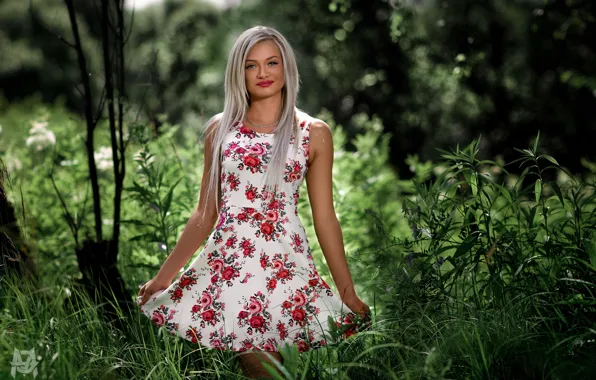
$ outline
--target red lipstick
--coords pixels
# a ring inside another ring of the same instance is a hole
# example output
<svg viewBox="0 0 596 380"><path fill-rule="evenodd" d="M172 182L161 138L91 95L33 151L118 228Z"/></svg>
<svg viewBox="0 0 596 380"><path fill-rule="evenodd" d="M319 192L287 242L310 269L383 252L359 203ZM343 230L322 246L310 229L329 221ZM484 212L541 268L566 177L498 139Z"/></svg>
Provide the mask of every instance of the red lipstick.
<svg viewBox="0 0 596 380"><path fill-rule="evenodd" d="M273 81L260 81L262 82L258 82L257 85L263 87L267 87L273 83Z"/></svg>

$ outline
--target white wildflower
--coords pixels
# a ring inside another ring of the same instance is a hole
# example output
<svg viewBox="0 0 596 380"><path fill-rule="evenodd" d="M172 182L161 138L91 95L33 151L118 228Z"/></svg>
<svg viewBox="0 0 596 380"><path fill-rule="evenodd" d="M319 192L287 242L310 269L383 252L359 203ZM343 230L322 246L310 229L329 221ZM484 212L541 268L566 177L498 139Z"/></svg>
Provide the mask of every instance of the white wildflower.
<svg viewBox="0 0 596 380"><path fill-rule="evenodd" d="M29 136L26 141L26 146L35 148L38 152L49 146L55 145L56 141L55 135L52 131L47 128L49 122L43 121L32 121L32 127L29 131Z"/></svg>
<svg viewBox="0 0 596 380"><path fill-rule="evenodd" d="M154 157L156 156L151 155L147 158L146 158L149 154L149 152L143 148L141 148L141 149L134 153L133 157L134 161L144 161L146 165L150 164L154 162Z"/></svg>
<svg viewBox="0 0 596 380"><path fill-rule="evenodd" d="M73 166L78 164L79 162L79 161L75 159L76 160L64 160L60 161L60 165L63 166Z"/></svg>
<svg viewBox="0 0 596 380"><path fill-rule="evenodd" d="M98 170L105 170L109 169L113 167L112 152L111 147L104 146L100 147L98 152L94 152L94 157Z"/></svg>
<svg viewBox="0 0 596 380"><path fill-rule="evenodd" d="M17 158L8 156L6 162L6 166L7 170L9 173L18 171L22 169L23 165L21 161Z"/></svg>

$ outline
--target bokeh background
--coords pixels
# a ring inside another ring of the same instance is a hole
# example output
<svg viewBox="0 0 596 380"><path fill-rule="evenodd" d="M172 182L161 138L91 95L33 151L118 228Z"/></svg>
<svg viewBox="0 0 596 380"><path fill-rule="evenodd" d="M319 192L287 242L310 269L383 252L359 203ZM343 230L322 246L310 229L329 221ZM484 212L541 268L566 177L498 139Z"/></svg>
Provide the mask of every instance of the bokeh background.
<svg viewBox="0 0 596 380"><path fill-rule="evenodd" d="M27 0L0 0L0 193L2 265L1 325L0 375L15 369L13 348L38 350L40 378L237 378L238 372L229 352L196 352L197 345L171 337L139 316L134 301L139 285L153 277L175 244L197 202L202 171L204 122L223 109L223 80L228 52L239 33L254 25L270 25L284 34L296 52L301 79L298 107L330 124L335 148L334 199L349 261L359 292L375 313L375 328L319 355L287 351L287 378L451 378L587 378L594 369L596 253L594 175L596 171L596 4L588 0L295 0ZM299 208L320 273L333 285L314 228L304 186ZM352 330L339 328L338 336L351 335Z"/></svg>

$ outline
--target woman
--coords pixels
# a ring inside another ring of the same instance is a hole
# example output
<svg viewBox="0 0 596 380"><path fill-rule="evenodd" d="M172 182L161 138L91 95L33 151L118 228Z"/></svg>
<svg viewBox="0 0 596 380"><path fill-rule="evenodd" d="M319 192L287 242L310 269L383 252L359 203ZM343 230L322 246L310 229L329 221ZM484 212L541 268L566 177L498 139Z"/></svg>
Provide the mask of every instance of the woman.
<svg viewBox="0 0 596 380"><path fill-rule="evenodd" d="M299 77L294 54L286 39L273 28L257 26L240 34L229 55L225 78L225 103L223 112L213 117L206 126L204 172L198 205L176 245L156 276L142 287L139 293L140 310L158 325L202 346L239 351L243 370L249 377L268 376L260 362L270 360L257 351L266 351L277 361L282 362L278 349L280 345L295 344L301 352L327 345L328 317L337 325L353 322L357 317L368 318L371 309L356 295L344 252L341 229L334 210L332 192L333 143L329 125L297 109L295 104L299 87ZM315 268L306 234L297 212L299 187L306 178L316 233L340 295L334 294ZM208 235L208 240L202 252L174 283L171 282Z"/></svg>

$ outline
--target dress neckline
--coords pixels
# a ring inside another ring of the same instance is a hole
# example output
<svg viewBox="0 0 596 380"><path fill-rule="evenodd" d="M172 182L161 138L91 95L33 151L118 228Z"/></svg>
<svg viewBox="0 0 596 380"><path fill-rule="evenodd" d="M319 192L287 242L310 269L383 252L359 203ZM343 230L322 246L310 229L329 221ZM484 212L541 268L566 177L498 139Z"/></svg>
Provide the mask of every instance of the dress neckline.
<svg viewBox="0 0 596 380"><path fill-rule="evenodd" d="M244 122L240 122L239 125L238 129L244 128L249 131L255 134L255 135L272 136L276 134L271 132L269 133L265 133L256 131L248 127Z"/></svg>

